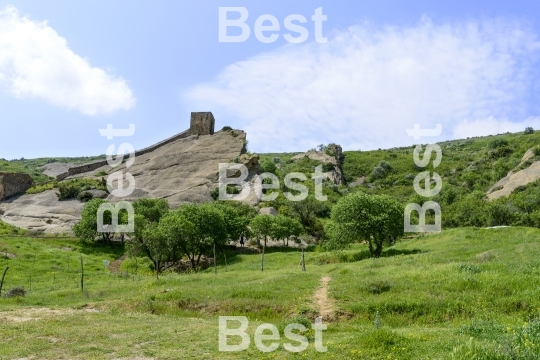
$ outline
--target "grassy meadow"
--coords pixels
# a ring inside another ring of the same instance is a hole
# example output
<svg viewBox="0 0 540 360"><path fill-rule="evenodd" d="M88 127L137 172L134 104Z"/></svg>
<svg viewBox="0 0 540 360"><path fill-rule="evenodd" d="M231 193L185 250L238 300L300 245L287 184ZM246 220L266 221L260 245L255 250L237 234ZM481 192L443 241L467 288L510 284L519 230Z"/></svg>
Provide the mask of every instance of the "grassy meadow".
<svg viewBox="0 0 540 360"><path fill-rule="evenodd" d="M512 359L536 359L540 353L540 331L536 320L540 315L540 246L538 229L513 227L493 229L462 228L400 241L395 246L387 248L380 259L368 259L366 246L358 244L342 252L324 252L317 249L306 254L306 273L299 267L300 255L297 249L269 251L265 257L265 272L260 272L260 254L229 251L227 268L221 256L216 275L212 267L197 273L168 273L157 279L143 259L115 261L123 255L123 248L118 245L111 247L83 246L77 239L0 236L0 271L9 266L2 293L23 285L27 291L26 297L0 298L0 359L30 358L49 359L312 359ZM252 342L257 325L267 322L277 325L284 343L283 328L292 321L307 324L319 314L314 297L323 277L331 277L328 286L328 302L333 311L323 338L328 353L316 353L313 343L313 330L308 331L309 348L303 353L288 353L281 347L273 353L261 353ZM246 316L251 321L248 331L252 340L248 350L235 353L218 353L218 316ZM84 292L80 288L82 256L84 267ZM106 268L103 260L108 260L112 263ZM473 357L474 353L489 357Z"/></svg>

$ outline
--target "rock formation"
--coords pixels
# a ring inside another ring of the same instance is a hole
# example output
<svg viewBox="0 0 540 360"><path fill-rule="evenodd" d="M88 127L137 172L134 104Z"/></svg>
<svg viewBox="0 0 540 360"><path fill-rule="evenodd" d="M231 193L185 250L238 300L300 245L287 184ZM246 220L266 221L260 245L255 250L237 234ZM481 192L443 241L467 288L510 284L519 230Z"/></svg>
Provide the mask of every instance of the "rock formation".
<svg viewBox="0 0 540 360"><path fill-rule="evenodd" d="M247 136L242 130L220 131L214 133L214 117L203 113L192 113L192 124L196 127L150 147L151 151L137 151L134 162L128 169L124 163L114 169L106 163L96 167L95 162L70 169L71 173L61 175L64 179L85 178L95 178L96 173L104 171L110 175L115 172L131 173L135 180L135 189L129 196L120 198L110 194L106 200L113 202L124 200L132 201L141 198L163 198L168 200L172 208L176 208L183 203L213 201L210 192L218 186L218 172L220 163L242 162L250 169L250 179L255 178L259 168L257 155L242 154ZM78 221L84 204L76 200L58 201L53 189L40 194L18 196L0 204L0 219L15 226L48 233L69 232L72 225ZM124 189L129 187L127 180L123 182ZM116 180L112 187L119 188ZM193 132L204 134L189 135Z"/></svg>
<svg viewBox="0 0 540 360"><path fill-rule="evenodd" d="M345 183L341 168L343 164L343 154L341 146L336 144L331 144L327 146L326 151L310 151L296 155L291 160L299 160L305 157L307 157L313 160L318 161L325 164L333 164L333 170L325 173L327 174L329 180L338 185L341 185Z"/></svg>
<svg viewBox="0 0 540 360"><path fill-rule="evenodd" d="M0 172L0 201L15 195L23 193L31 187L34 183L30 175L23 173L14 173Z"/></svg>

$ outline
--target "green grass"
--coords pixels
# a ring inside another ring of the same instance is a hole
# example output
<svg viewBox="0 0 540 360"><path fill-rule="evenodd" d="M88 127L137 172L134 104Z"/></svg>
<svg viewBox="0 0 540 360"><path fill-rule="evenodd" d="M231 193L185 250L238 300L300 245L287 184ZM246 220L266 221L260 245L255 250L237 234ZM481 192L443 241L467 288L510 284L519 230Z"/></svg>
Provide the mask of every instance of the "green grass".
<svg viewBox="0 0 540 360"><path fill-rule="evenodd" d="M530 228L477 229L464 228L402 241L385 251L385 256L378 259L365 258L365 245L357 245L341 253L311 252L306 254L307 272L301 272L298 264L300 256L297 250L270 252L265 256L266 271L260 272L260 255L229 254L227 273L221 255L216 276L212 269L190 274L166 274L157 280L140 258L138 276L133 276L132 259L123 266L128 276L113 275L105 270L103 260L113 260L122 255L122 247L84 247L77 240L0 237L0 249L16 255L15 259L0 258L0 270L9 265L4 290L23 285L29 292L25 298L0 298L0 318L11 316L0 327L0 358L28 357L33 354L46 359L96 358L103 359L141 356L169 359L187 358L264 359L324 358L335 359L442 359L465 358L469 352L497 354L496 359L509 359L497 344L507 344L508 350L526 336L536 339L532 320L540 317L540 256L539 230ZM281 349L265 355L252 346L242 353L221 353L217 351L218 315L246 315L250 321L249 335L253 335L255 327L264 322L274 323L281 331L289 323L313 318L316 313L313 297L322 276L330 276L329 295L335 302L336 320L329 323L323 338L329 350L326 354L316 353L312 343L303 354L290 354ZM80 290L80 257L82 253L85 267L85 293ZM380 327L372 325L378 311ZM34 319L22 322L12 321L25 317ZM377 286L384 291L372 291Z"/></svg>
<svg viewBox="0 0 540 360"><path fill-rule="evenodd" d="M19 235L25 235L27 232L27 230L21 229L3 222L0 219L0 236Z"/></svg>

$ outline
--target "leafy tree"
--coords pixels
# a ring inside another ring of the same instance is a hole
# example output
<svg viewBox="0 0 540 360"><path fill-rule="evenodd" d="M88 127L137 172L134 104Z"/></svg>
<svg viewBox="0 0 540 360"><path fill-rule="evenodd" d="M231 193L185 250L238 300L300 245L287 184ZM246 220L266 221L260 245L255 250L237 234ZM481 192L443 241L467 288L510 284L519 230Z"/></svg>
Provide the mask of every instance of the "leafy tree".
<svg viewBox="0 0 540 360"><path fill-rule="evenodd" d="M526 135L534 134L534 129L531 127L526 127L524 133Z"/></svg>
<svg viewBox="0 0 540 360"><path fill-rule="evenodd" d="M106 243L112 244L112 239L113 233L109 232L98 233L97 214L99 207L107 201L100 199L92 199L85 204L82 213L81 221L72 227L74 234L84 242L94 242L100 234L103 242ZM104 215L103 224L112 224L112 215L110 211L105 211L103 217Z"/></svg>
<svg viewBox="0 0 540 360"><path fill-rule="evenodd" d="M301 224L304 229L307 233L311 233L310 228L314 226L316 222L316 214L324 215L328 211L329 207L324 203L316 199L312 196L308 196L307 198L301 201L290 202L289 208L293 215L297 217Z"/></svg>
<svg viewBox="0 0 540 360"><path fill-rule="evenodd" d="M274 219L274 225L273 223L272 233L271 237L277 240L281 240L288 248L288 242L291 237L298 237L303 233L303 229L300 223L295 219L282 215L277 215Z"/></svg>
<svg viewBox="0 0 540 360"><path fill-rule="evenodd" d="M165 237L165 234L158 225L161 219L169 213L169 206L167 200L163 199L137 199L132 203L135 214L135 220L134 232L131 236L131 240L128 244L128 252L134 256L142 255L148 257L153 263L157 275L164 270L166 265L172 266L177 259L177 250L174 246L170 246L171 239ZM126 213L121 216L122 222L127 222Z"/></svg>
<svg viewBox="0 0 540 360"><path fill-rule="evenodd" d="M146 254L153 263L158 274L162 271L176 264L184 255L188 256L194 269L196 268L194 253L197 249L193 251L191 239L196 238L196 227L184 217L181 211L174 211L167 214L160 220L159 224L152 223L144 230L143 243Z"/></svg>
<svg viewBox="0 0 540 360"><path fill-rule="evenodd" d="M468 196L464 199L442 208L442 221L444 226L449 227L457 227L474 226L478 227L485 226L488 224L489 215L487 211L487 202L474 194Z"/></svg>
<svg viewBox="0 0 540 360"><path fill-rule="evenodd" d="M137 200L132 203L135 213L141 215L150 222L159 222L162 216L163 216L169 212L169 205L167 199L148 199L142 198Z"/></svg>
<svg viewBox="0 0 540 360"><path fill-rule="evenodd" d="M264 241L262 254L261 261L261 271L265 270L264 269L264 258L265 250L268 238L273 235L274 227L275 219L274 221L274 216L270 215L259 215L251 219L250 226L255 236L260 239L262 238Z"/></svg>
<svg viewBox="0 0 540 360"><path fill-rule="evenodd" d="M489 225L494 226L508 225L512 225L516 221L518 217L518 209L505 197L493 200L487 205L487 212L489 216Z"/></svg>
<svg viewBox="0 0 540 360"><path fill-rule="evenodd" d="M368 195L362 192L357 192L339 200L332 210L332 223L328 226L327 230L331 237L329 241L341 247L359 240L363 240L368 243L370 252L373 257L379 257L382 251L384 242L393 242L395 239L403 234L403 208L401 204L389 196L385 195Z"/></svg>
<svg viewBox="0 0 540 360"><path fill-rule="evenodd" d="M220 247L226 244L228 236L226 224L222 212L211 203L205 203L200 205L190 204L183 205L176 211L194 226L194 230L186 240L184 251L191 262L193 269L197 267L203 254L210 252L213 246Z"/></svg>
<svg viewBox="0 0 540 360"><path fill-rule="evenodd" d="M224 221L225 231L227 235L227 240L231 240L235 242L243 235L249 233L249 227L250 217L244 215L245 209L241 207L237 206L233 206L225 205L225 202L221 202L217 203L212 204L217 210L221 212ZM248 205L247 206L255 211L253 208Z"/></svg>

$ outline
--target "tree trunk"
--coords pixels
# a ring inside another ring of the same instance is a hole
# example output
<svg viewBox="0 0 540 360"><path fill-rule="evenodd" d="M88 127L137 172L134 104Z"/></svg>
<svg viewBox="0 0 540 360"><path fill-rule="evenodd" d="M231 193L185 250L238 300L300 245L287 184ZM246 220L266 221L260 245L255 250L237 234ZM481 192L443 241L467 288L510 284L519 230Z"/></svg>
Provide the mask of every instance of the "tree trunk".
<svg viewBox="0 0 540 360"><path fill-rule="evenodd" d="M2 289L3 285L5 276L9 268L9 266L4 270L2 278L0 282L0 295L1 297Z"/></svg>
<svg viewBox="0 0 540 360"><path fill-rule="evenodd" d="M82 254L80 258L81 268L81 280L80 278L81 291L84 291L84 270L83 259Z"/></svg>
<svg viewBox="0 0 540 360"><path fill-rule="evenodd" d="M214 258L214 271L215 275L217 275L217 271L216 258L216 246L214 242L213 252Z"/></svg>
<svg viewBox="0 0 540 360"><path fill-rule="evenodd" d="M261 271L264 271L264 258L266 243L266 236L264 241L263 248L261 262Z"/></svg>
<svg viewBox="0 0 540 360"><path fill-rule="evenodd" d="M304 271L306 271L305 262L304 248L302 246L302 271L306 272Z"/></svg>
<svg viewBox="0 0 540 360"><path fill-rule="evenodd" d="M383 243L382 241L378 243L377 242L376 247L373 256L377 258L379 258L382 252L383 247Z"/></svg>

